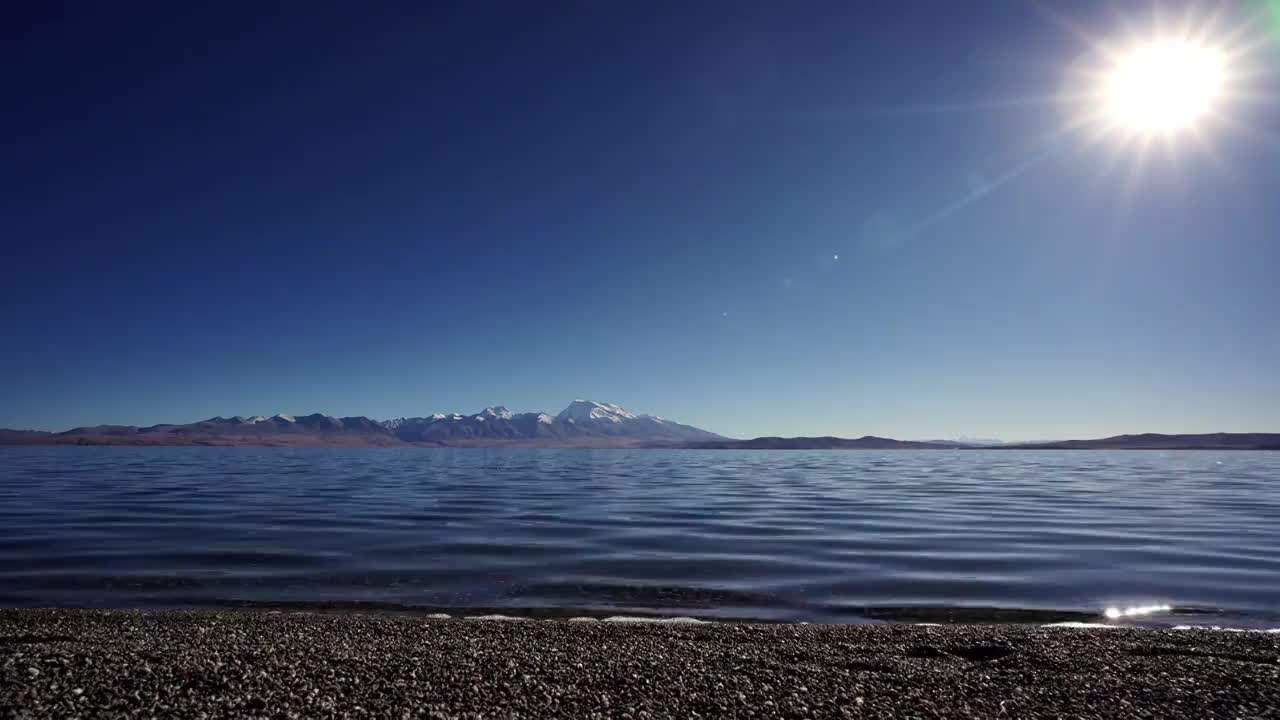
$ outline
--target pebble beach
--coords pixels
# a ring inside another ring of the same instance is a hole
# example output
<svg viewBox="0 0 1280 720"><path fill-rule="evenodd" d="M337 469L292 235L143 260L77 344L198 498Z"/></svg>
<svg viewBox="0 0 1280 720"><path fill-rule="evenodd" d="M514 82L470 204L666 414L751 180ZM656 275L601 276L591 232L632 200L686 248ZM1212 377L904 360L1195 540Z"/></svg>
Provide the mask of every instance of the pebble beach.
<svg viewBox="0 0 1280 720"><path fill-rule="evenodd" d="M1002 625L817 625L434 617L408 615L240 610L192 611L2 610L0 614L0 717L7 718L364 718L732 717L1089 718L1280 718L1280 633Z"/></svg>

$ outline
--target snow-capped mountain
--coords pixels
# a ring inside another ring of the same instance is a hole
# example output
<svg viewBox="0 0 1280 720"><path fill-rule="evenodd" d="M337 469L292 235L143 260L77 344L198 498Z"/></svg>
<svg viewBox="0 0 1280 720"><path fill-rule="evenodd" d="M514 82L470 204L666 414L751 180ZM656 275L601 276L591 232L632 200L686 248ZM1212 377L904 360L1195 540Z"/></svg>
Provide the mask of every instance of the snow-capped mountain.
<svg viewBox="0 0 1280 720"><path fill-rule="evenodd" d="M598 421L617 423L638 419L637 415L631 413L617 405L579 399L574 401L557 416L559 420L567 422L582 423Z"/></svg>
<svg viewBox="0 0 1280 720"><path fill-rule="evenodd" d="M214 417L197 423L152 425L148 427L105 425L78 428L61 433L6 435L22 442L101 444L139 444L396 446L405 444L439 446L620 447L682 445L689 442L725 440L717 434L648 415L636 414L611 403L576 400L558 414L536 413L515 413L503 406L492 406L470 415L437 412L426 416L380 421L361 416L339 418L324 414L291 415Z"/></svg>
<svg viewBox="0 0 1280 720"><path fill-rule="evenodd" d="M402 441L417 443L476 445L503 444L538 445L634 445L674 443L721 438L713 433L653 416L635 414L617 405L586 400L576 400L555 416L544 413L514 413L502 406L490 407L472 415L451 414L399 419L386 422L384 426Z"/></svg>
<svg viewBox="0 0 1280 720"><path fill-rule="evenodd" d="M504 406L498 406L494 407L488 407L483 410L475 417L483 419L498 419L509 420L513 418L513 413Z"/></svg>

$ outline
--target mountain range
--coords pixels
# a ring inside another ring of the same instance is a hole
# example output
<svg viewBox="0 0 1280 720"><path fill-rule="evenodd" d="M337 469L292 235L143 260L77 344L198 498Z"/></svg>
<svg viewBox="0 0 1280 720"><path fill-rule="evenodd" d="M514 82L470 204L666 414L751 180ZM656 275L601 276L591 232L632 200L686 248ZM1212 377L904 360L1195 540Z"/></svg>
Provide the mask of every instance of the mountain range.
<svg viewBox="0 0 1280 720"><path fill-rule="evenodd" d="M1054 442L981 444L970 441L905 441L873 436L850 439L834 437L764 437L747 440L702 440L689 442L684 447L704 449L788 449L821 450L846 449L904 449L971 450L976 449L999 450L1141 450L1172 450L1195 449L1230 450L1280 450L1280 433L1215 433L1211 434L1151 434L1123 435L1091 440L1071 440Z"/></svg>
<svg viewBox="0 0 1280 720"><path fill-rule="evenodd" d="M63 432L0 429L0 444L337 446L342 447L638 447L725 450L793 449L798 450L868 449L879 450L904 449L958 450L979 449L1037 450L1042 449L1201 449L1280 450L1280 433L1150 434L1122 435L1099 439L1024 443L970 440L905 441L871 435L858 438L822 437L762 437L740 441L657 416L633 413L615 404L576 399L558 414L515 413L502 406L489 407L475 414L437 413L427 416L377 420L362 416L334 417L325 414L215 417L195 423L136 426L106 425L79 427Z"/></svg>
<svg viewBox="0 0 1280 720"><path fill-rule="evenodd" d="M0 444L219 445L389 447L403 445L430 446L493 447L497 446L596 447L681 446L689 442L723 440L721 435L655 416L634 413L614 404L576 399L558 414L514 413L503 406L489 407L475 414L444 413L382 421L359 416L337 418L325 414L215 417L194 423L144 426L105 425L81 427L58 433L0 429Z"/></svg>

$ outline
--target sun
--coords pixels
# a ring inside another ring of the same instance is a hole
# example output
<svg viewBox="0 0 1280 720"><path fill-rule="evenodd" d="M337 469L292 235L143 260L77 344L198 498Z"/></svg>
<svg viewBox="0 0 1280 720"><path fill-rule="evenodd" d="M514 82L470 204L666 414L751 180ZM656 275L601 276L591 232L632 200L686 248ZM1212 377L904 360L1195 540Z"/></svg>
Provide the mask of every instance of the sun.
<svg viewBox="0 0 1280 720"><path fill-rule="evenodd" d="M1207 117L1211 115L1222 98L1228 73L1226 52L1219 48L1185 39L1162 39L1144 43L1115 56L1113 67L1103 74L1101 96L1103 118L1114 129L1138 135L1167 136L1195 128Z"/></svg>
<svg viewBox="0 0 1280 720"><path fill-rule="evenodd" d="M1224 150L1242 138L1269 140L1268 134L1250 126L1262 103L1274 103L1273 37L1260 15L1244 6L1193 4L1189 2L1153 5L1148 13L1117 14L1110 28L1088 28L1055 11L1050 18L1081 42L1084 52L1076 56L1065 69L1057 100L1065 119L1053 137L1073 137L1075 147L1110 149L1100 168L1103 175L1127 165L1134 180L1150 161L1181 164L1206 160L1221 170L1229 170Z"/></svg>
<svg viewBox="0 0 1280 720"><path fill-rule="evenodd" d="M1280 106L1276 82L1280 69L1275 60L1276 29L1280 31L1280 0L1216 0L1116 1L1128 9L1149 3L1148 12L1112 12L1110 25L1097 27L1077 21L1053 2L1032 2L1042 15L1076 41L1078 53L1035 61L1046 68L1046 93L924 107L924 113L1049 109L1060 117L1042 135L1022 147L1017 160L1008 162L1006 170L918 222L909 232L917 233L957 213L1050 160L1080 158L1093 175L1080 189L1089 197L1105 183L1109 202L1122 206L1150 180L1200 181L1205 166L1228 177L1234 173L1233 162L1246 142L1264 150L1280 150L1280 131L1255 126Z"/></svg>

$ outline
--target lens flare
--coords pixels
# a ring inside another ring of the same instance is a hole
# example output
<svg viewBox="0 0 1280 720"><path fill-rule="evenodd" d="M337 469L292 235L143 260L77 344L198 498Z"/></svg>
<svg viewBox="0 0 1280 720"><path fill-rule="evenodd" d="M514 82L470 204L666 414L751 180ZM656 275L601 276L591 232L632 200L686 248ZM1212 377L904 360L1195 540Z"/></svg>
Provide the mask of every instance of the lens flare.
<svg viewBox="0 0 1280 720"><path fill-rule="evenodd" d="M1275 91L1277 22L1280 18L1280 0L1244 0L1239 3L1153 3L1149 13L1116 12L1109 26L1081 24L1059 9L1040 6L1049 18L1080 41L1083 50L1065 70L1057 101L1063 116L1061 132L1077 154L1090 156L1094 174L1082 190L1091 195L1104 185L1107 201L1122 211L1153 173L1193 183L1207 176L1199 171L1206 166L1224 177L1234 174L1233 155L1244 142L1255 144L1262 151L1280 151L1280 138L1270 129L1255 124L1264 109L1280 101ZM1197 166L1194 174L1187 171L1189 165Z"/></svg>
<svg viewBox="0 0 1280 720"><path fill-rule="evenodd" d="M1102 94L1105 115L1118 129L1131 132L1154 134L1170 134L1196 126L1199 121L1212 112L1223 91L1227 68L1227 55L1221 49L1179 39L1156 41L1137 47L1123 55L1105 79Z"/></svg>

